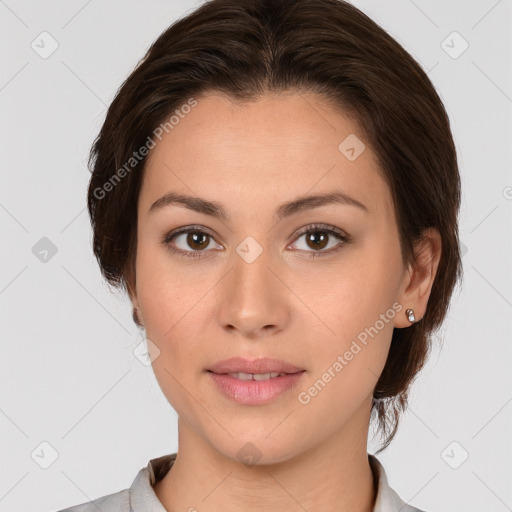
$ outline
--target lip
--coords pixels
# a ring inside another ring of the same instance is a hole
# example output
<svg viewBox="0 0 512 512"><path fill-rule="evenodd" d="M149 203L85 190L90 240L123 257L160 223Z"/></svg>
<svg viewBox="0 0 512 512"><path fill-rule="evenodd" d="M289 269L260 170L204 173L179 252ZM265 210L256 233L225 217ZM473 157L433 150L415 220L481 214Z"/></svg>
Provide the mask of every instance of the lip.
<svg viewBox="0 0 512 512"><path fill-rule="evenodd" d="M242 405L262 405L274 401L278 396L295 387L306 371L300 371L298 372L276 377L261 381L251 380L240 380L228 374L218 374L211 372L207 372L218 388L225 396Z"/></svg>
<svg viewBox="0 0 512 512"><path fill-rule="evenodd" d="M227 397L240 404L247 405L262 405L274 401L278 396L295 387L306 371L281 360L264 357L252 360L236 357L218 362L208 370L208 374L219 390ZM243 373L262 374L271 372L283 373L287 374L263 380L242 380L230 374Z"/></svg>
<svg viewBox="0 0 512 512"><path fill-rule="evenodd" d="M266 357L262 357L255 359L248 359L240 357L235 357L223 360L216 363L207 370L216 374L223 374L243 372L244 373L266 373L275 372L292 374L303 371L303 369L281 360Z"/></svg>

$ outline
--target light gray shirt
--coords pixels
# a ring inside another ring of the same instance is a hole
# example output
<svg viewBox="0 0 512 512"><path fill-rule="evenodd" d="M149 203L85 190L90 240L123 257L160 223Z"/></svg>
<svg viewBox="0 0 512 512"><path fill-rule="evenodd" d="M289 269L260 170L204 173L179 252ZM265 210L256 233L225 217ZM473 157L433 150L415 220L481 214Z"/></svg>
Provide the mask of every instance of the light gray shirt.
<svg viewBox="0 0 512 512"><path fill-rule="evenodd" d="M98 498L92 501L58 511L61 512L167 512L155 494L153 487L156 482L162 479L171 468L177 455L169 454L149 460L147 466L139 470L130 488ZM424 512L405 503L389 485L384 468L375 456L369 454L370 467L378 483L376 500L373 512Z"/></svg>

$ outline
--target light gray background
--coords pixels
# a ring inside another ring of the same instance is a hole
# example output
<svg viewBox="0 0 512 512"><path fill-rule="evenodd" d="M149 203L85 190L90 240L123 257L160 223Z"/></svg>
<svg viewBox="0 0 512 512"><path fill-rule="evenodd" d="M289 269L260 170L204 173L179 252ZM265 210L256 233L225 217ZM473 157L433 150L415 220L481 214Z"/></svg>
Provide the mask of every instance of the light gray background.
<svg viewBox="0 0 512 512"><path fill-rule="evenodd" d="M2 324L0 420L0 512L49 512L126 488L149 459L177 449L176 417L160 390L150 367L143 366L132 352L141 340L131 318L129 303L123 296L112 294L102 279L90 245L91 233L85 202L89 173L85 167L89 148L101 125L108 103L151 42L174 20L196 8L198 1L37 1L0 0L1 52L0 100L1 108L1 159L0 222L1 226L0 313ZM428 72L449 113L458 150L464 191L460 227L464 251L465 287L455 293L449 317L440 336L444 340L413 388L410 408L392 445L380 456L392 485L405 501L432 512L512 511L512 390L510 373L512 338L512 228L511 119L512 115L511 30L512 0L451 1L441 0L367 0L353 2L397 39ZM45 60L30 46L46 30L60 46ZM58 252L43 263L31 250L42 237L50 238ZM43 442L49 443L59 456L46 470L39 466L52 452ZM455 59L446 52L458 53L464 41L448 36L456 30L470 46ZM470 456L457 470L449 466L459 464L466 450Z"/></svg>

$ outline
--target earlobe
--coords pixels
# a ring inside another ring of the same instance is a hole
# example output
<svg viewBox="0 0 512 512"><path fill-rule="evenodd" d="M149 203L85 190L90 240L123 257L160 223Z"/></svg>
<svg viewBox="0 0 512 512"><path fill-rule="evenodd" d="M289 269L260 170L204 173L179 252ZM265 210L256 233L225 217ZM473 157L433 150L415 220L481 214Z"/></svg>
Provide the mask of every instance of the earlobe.
<svg viewBox="0 0 512 512"><path fill-rule="evenodd" d="M135 288L130 284L132 283L127 283L127 289L128 295L132 305L132 317L135 324L139 327L144 328L144 324L141 312L140 311L140 307L137 296Z"/></svg>
<svg viewBox="0 0 512 512"><path fill-rule="evenodd" d="M134 322L137 326L138 327L144 328L144 323L142 315L140 309L140 307L136 294L132 293L134 292L129 293L129 294L132 305L132 317Z"/></svg>
<svg viewBox="0 0 512 512"><path fill-rule="evenodd" d="M138 309L134 307L133 309L132 316L133 319L135 323L138 327L144 327L143 321L140 318L140 313Z"/></svg>

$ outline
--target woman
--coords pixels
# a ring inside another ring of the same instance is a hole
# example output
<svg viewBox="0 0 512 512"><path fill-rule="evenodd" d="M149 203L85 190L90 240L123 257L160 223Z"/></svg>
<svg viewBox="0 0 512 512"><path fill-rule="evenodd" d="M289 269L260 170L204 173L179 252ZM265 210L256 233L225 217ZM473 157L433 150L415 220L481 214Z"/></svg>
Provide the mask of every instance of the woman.
<svg viewBox="0 0 512 512"><path fill-rule="evenodd" d="M106 280L129 293L135 323L146 332L149 358L162 391L178 415L179 451L151 460L128 489L65 510L140 511L332 510L357 512L414 511L389 487L383 466L366 450L370 420L375 419L386 447L395 434L411 383L426 361L432 333L443 323L456 282L462 275L457 219L460 200L460 176L447 114L429 79L409 54L380 27L352 5L339 0L212 0L168 28L155 42L115 96L92 152L88 204L94 231L94 251Z"/></svg>

